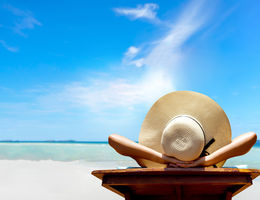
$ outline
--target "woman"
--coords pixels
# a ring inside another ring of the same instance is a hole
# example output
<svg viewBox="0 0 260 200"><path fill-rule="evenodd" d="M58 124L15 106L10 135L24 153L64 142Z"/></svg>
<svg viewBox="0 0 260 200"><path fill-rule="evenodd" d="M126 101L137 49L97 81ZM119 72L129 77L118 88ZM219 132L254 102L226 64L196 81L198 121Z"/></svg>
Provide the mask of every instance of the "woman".
<svg viewBox="0 0 260 200"><path fill-rule="evenodd" d="M248 132L237 137L229 144L226 145L212 153L212 154L200 157L195 160L191 161L182 161L172 157L163 154L143 145L137 143L117 134L113 134L109 136L109 143L119 154L132 157L140 166L145 167L143 163L142 164L142 159L150 160L157 163L166 164L170 167L191 167L208 166L212 166L224 160L226 160L232 157L243 155L249 151L255 143L257 139L256 133L252 132Z"/></svg>

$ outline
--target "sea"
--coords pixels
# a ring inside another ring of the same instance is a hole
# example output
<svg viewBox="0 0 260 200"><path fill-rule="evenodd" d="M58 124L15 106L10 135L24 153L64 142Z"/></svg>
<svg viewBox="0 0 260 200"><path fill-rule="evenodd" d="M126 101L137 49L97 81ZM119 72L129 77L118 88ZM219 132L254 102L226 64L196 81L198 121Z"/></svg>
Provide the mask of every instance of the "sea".
<svg viewBox="0 0 260 200"><path fill-rule="evenodd" d="M37 161L48 160L64 162L68 162L75 161L88 164L89 165L98 166L96 165L115 168L137 167L138 166L135 161L128 157L120 155L112 148L111 148L107 142L88 142L66 141L0 141L0 160L24 160ZM260 169L260 141L259 140L247 154L227 160L224 167L251 168Z"/></svg>

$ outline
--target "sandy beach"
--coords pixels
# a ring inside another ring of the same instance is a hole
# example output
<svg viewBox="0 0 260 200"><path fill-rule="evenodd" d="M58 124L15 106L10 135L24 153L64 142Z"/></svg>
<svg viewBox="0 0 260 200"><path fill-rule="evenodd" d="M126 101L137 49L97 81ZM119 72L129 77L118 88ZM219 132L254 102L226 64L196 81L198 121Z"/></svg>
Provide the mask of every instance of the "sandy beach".
<svg viewBox="0 0 260 200"><path fill-rule="evenodd" d="M107 190L101 186L101 181L91 175L91 171L95 169L102 169L107 168L104 166L100 167L100 164L82 162L78 161L70 162L63 162L47 160L43 161L13 160L0 160L0 189L1 199L8 200L53 200L94 200L98 199L117 200L124 199ZM258 200L260 195L260 178L255 180L253 185L245 191L236 196L234 199L237 200L245 199Z"/></svg>

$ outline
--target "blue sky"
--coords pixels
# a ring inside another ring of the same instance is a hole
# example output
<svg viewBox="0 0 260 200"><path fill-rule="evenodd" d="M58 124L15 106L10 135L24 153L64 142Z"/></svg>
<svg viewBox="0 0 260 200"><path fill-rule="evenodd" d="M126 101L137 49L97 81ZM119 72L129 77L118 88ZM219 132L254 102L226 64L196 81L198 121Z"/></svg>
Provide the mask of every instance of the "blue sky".
<svg viewBox="0 0 260 200"><path fill-rule="evenodd" d="M169 92L179 90L192 90L208 95L220 104L230 119L233 137L248 131L260 132L260 56L260 28L259 24L260 12L259 2L255 0L243 1L198 0L192 1L173 0L149 1L82 1L18 1L0 1L0 140L10 139L15 140L65 140L69 139L95 141L104 141L110 133L117 133L137 141L142 122L147 112L155 100Z"/></svg>

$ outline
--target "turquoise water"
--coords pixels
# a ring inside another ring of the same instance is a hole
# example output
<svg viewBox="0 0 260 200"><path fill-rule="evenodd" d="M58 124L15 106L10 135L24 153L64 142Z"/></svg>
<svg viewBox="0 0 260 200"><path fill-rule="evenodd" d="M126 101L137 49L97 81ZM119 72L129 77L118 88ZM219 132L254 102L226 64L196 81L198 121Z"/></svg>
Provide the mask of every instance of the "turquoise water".
<svg viewBox="0 0 260 200"><path fill-rule="evenodd" d="M37 142L32 143L16 142L0 142L0 160L32 160L36 161L43 160L68 161L74 161L79 160L89 162L101 162L114 163L131 166L136 164L129 157L122 156L117 153L106 143L85 143L69 142L57 143L47 142L43 143ZM260 145L256 144L247 155L234 158L228 160L225 165L226 167L235 166L239 165L243 167L254 168L260 168Z"/></svg>
<svg viewBox="0 0 260 200"><path fill-rule="evenodd" d="M111 148L110 148L108 144L98 143L48 143L22 143L0 143L0 159L16 160L20 159L27 160L47 160L64 161L68 161L83 160L92 162L103 161L110 161L121 160L121 159L125 160L125 158L119 155Z"/></svg>

